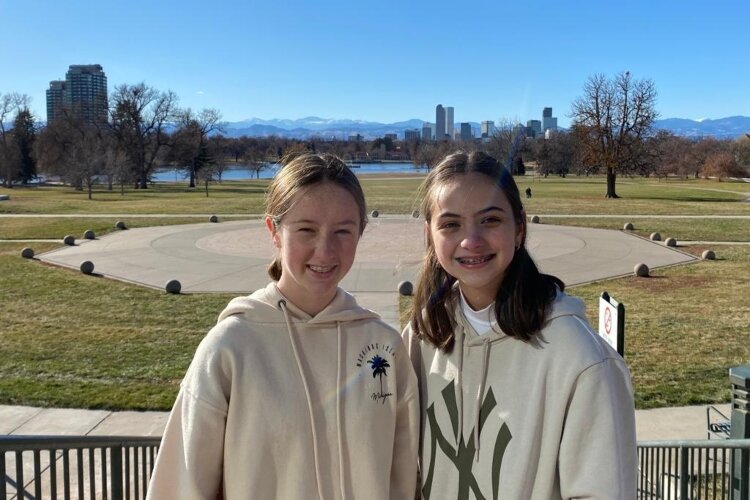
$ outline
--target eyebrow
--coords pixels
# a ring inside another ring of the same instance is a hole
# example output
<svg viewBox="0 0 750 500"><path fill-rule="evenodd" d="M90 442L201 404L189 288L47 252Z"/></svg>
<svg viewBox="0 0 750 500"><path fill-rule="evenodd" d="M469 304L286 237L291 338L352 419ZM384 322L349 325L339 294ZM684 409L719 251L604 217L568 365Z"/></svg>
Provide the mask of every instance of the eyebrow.
<svg viewBox="0 0 750 500"><path fill-rule="evenodd" d="M478 211L475 215L482 215L492 211L496 211L505 212L503 208L495 206L490 206ZM462 215L450 212L444 212L438 215L439 218L460 218Z"/></svg>
<svg viewBox="0 0 750 500"><path fill-rule="evenodd" d="M295 220L289 221L289 224L319 224L319 222L314 220L306 219ZM348 220L341 221L334 223L337 225L358 225L357 221L350 219L346 219Z"/></svg>

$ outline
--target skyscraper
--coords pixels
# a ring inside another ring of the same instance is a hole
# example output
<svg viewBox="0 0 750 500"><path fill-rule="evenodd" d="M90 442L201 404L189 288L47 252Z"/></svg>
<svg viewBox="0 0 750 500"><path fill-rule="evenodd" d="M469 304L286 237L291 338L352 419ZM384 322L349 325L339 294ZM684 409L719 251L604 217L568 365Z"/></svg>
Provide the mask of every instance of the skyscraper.
<svg viewBox="0 0 750 500"><path fill-rule="evenodd" d="M76 117L90 123L107 121L108 111L107 80L101 65L71 65L67 71L65 81L52 81L47 92L47 118L49 122L60 116L63 108L67 109Z"/></svg>
<svg viewBox="0 0 750 500"><path fill-rule="evenodd" d="M460 136L461 140L467 141L472 139L472 131L470 123L466 122L462 122L460 125Z"/></svg>
<svg viewBox="0 0 750 500"><path fill-rule="evenodd" d="M537 137L542 135L542 122L538 120L528 120L526 124L527 128L532 131L531 137Z"/></svg>
<svg viewBox="0 0 750 500"><path fill-rule="evenodd" d="M495 128L494 121L488 120L490 121L481 121L481 138L487 138L494 136Z"/></svg>
<svg viewBox="0 0 750 500"><path fill-rule="evenodd" d="M445 130L447 135L452 138L454 134L454 107L446 107L445 110L446 114L445 115L445 122L446 126Z"/></svg>
<svg viewBox="0 0 750 500"><path fill-rule="evenodd" d="M433 138L433 127L432 123L424 122L422 126L422 140L425 141L431 141Z"/></svg>
<svg viewBox="0 0 750 500"><path fill-rule="evenodd" d="M547 130L553 130L553 131L557 130L557 118L552 116L552 107L545 107L543 110L542 131L547 133Z"/></svg>
<svg viewBox="0 0 750 500"><path fill-rule="evenodd" d="M445 139L446 131L446 115L445 110L441 104L436 105L436 121L435 136L435 140L440 141Z"/></svg>

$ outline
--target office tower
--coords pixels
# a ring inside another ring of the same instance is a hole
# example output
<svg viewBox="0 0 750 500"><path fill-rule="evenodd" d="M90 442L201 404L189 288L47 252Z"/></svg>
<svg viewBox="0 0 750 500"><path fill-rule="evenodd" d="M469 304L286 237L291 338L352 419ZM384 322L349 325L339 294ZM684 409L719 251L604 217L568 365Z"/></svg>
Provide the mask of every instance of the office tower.
<svg viewBox="0 0 750 500"><path fill-rule="evenodd" d="M460 136L461 140L471 140L472 138L472 132L470 123L464 122L463 121L460 125Z"/></svg>
<svg viewBox="0 0 750 500"><path fill-rule="evenodd" d="M445 139L446 131L445 127L446 121L446 115L445 110L441 104L436 105L436 117L435 140L440 141Z"/></svg>
<svg viewBox="0 0 750 500"><path fill-rule="evenodd" d="M416 129L406 129L404 132L404 140L408 142L411 141L415 141L419 140L420 136L420 131Z"/></svg>
<svg viewBox="0 0 750 500"><path fill-rule="evenodd" d="M422 126L422 140L425 141L431 141L433 138L433 127L432 123L424 122Z"/></svg>
<svg viewBox="0 0 750 500"><path fill-rule="evenodd" d="M59 118L62 111L65 87L65 81L51 81L49 89L47 89L46 94L47 118L47 122L50 123L57 118Z"/></svg>
<svg viewBox="0 0 750 500"><path fill-rule="evenodd" d="M552 116L552 107L545 107L543 110L542 131L546 133L547 130L553 130L553 131L557 130L557 118Z"/></svg>
<svg viewBox="0 0 750 500"><path fill-rule="evenodd" d="M542 122L539 120L528 120L526 124L527 128L531 131L530 137L537 137L542 135Z"/></svg>
<svg viewBox="0 0 750 500"><path fill-rule="evenodd" d="M481 124L481 130L480 128L482 138L488 138L493 136L495 130L494 121L482 121Z"/></svg>
<svg viewBox="0 0 750 500"><path fill-rule="evenodd" d="M60 116L63 107L68 110L76 117L90 123L107 121L108 113L107 79L101 65L71 65L67 71L65 82L55 81L50 82L50 88L47 92L47 104L48 122Z"/></svg>
<svg viewBox="0 0 750 500"><path fill-rule="evenodd" d="M445 116L446 126L445 131L448 136L452 138L454 134L453 135L454 129L454 107L445 107Z"/></svg>
<svg viewBox="0 0 750 500"><path fill-rule="evenodd" d="M388 133L384 134L384 136L385 139L391 139L392 141L396 141L397 139L397 134L395 133Z"/></svg>

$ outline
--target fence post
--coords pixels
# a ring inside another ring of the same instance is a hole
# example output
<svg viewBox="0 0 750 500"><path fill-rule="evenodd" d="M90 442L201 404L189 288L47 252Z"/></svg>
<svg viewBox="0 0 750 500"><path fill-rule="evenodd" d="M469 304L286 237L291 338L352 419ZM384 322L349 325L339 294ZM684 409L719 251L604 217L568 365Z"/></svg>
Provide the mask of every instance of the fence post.
<svg viewBox="0 0 750 500"><path fill-rule="evenodd" d="M743 365L729 368L729 375L731 387L732 405L730 435L731 439L745 439L750 438L750 365ZM746 449L733 450L732 483L732 500L750 500L750 452Z"/></svg>
<svg viewBox="0 0 750 500"><path fill-rule="evenodd" d="M688 499L688 489L690 480L688 462L689 450L690 449L680 444L679 453L679 486L680 490L679 497L682 500Z"/></svg>
<svg viewBox="0 0 750 500"><path fill-rule="evenodd" d="M123 474L122 451L122 446L113 446L110 450L110 479L112 500L123 500Z"/></svg>

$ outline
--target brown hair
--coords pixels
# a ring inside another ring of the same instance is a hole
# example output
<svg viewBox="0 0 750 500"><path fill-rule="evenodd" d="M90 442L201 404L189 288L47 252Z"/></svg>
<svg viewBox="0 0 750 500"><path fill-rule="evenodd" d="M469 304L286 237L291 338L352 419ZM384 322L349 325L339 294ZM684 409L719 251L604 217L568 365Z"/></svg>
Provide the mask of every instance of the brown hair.
<svg viewBox="0 0 750 500"><path fill-rule="evenodd" d="M308 188L321 183L330 182L345 189L352 195L359 209L359 235L363 232L367 222L366 205L364 194L358 179L342 160L335 156L326 153L322 155L307 153L282 161L283 165L268 187L265 200L266 208L266 216L270 218L276 228L284 216L294 205L300 195L304 195ZM268 268L268 273L273 280L277 281L281 278L282 268L280 258L276 256Z"/></svg>
<svg viewBox="0 0 750 500"><path fill-rule="evenodd" d="M527 342L544 327L549 310L558 290L564 290L564 283L556 277L540 273L525 246L526 234L526 217L517 186L510 172L492 157L482 152L458 152L446 156L428 175L420 188L424 196L420 207L428 225L431 221L437 188L459 176L474 172L487 176L505 195L512 209L514 219L521 229L522 241L507 269L496 295L494 309L499 328L507 335ZM448 352L453 348L455 322L452 314L455 278L448 274L439 263L431 238L427 237L425 258L413 302L411 325L418 338L423 339L444 351Z"/></svg>

